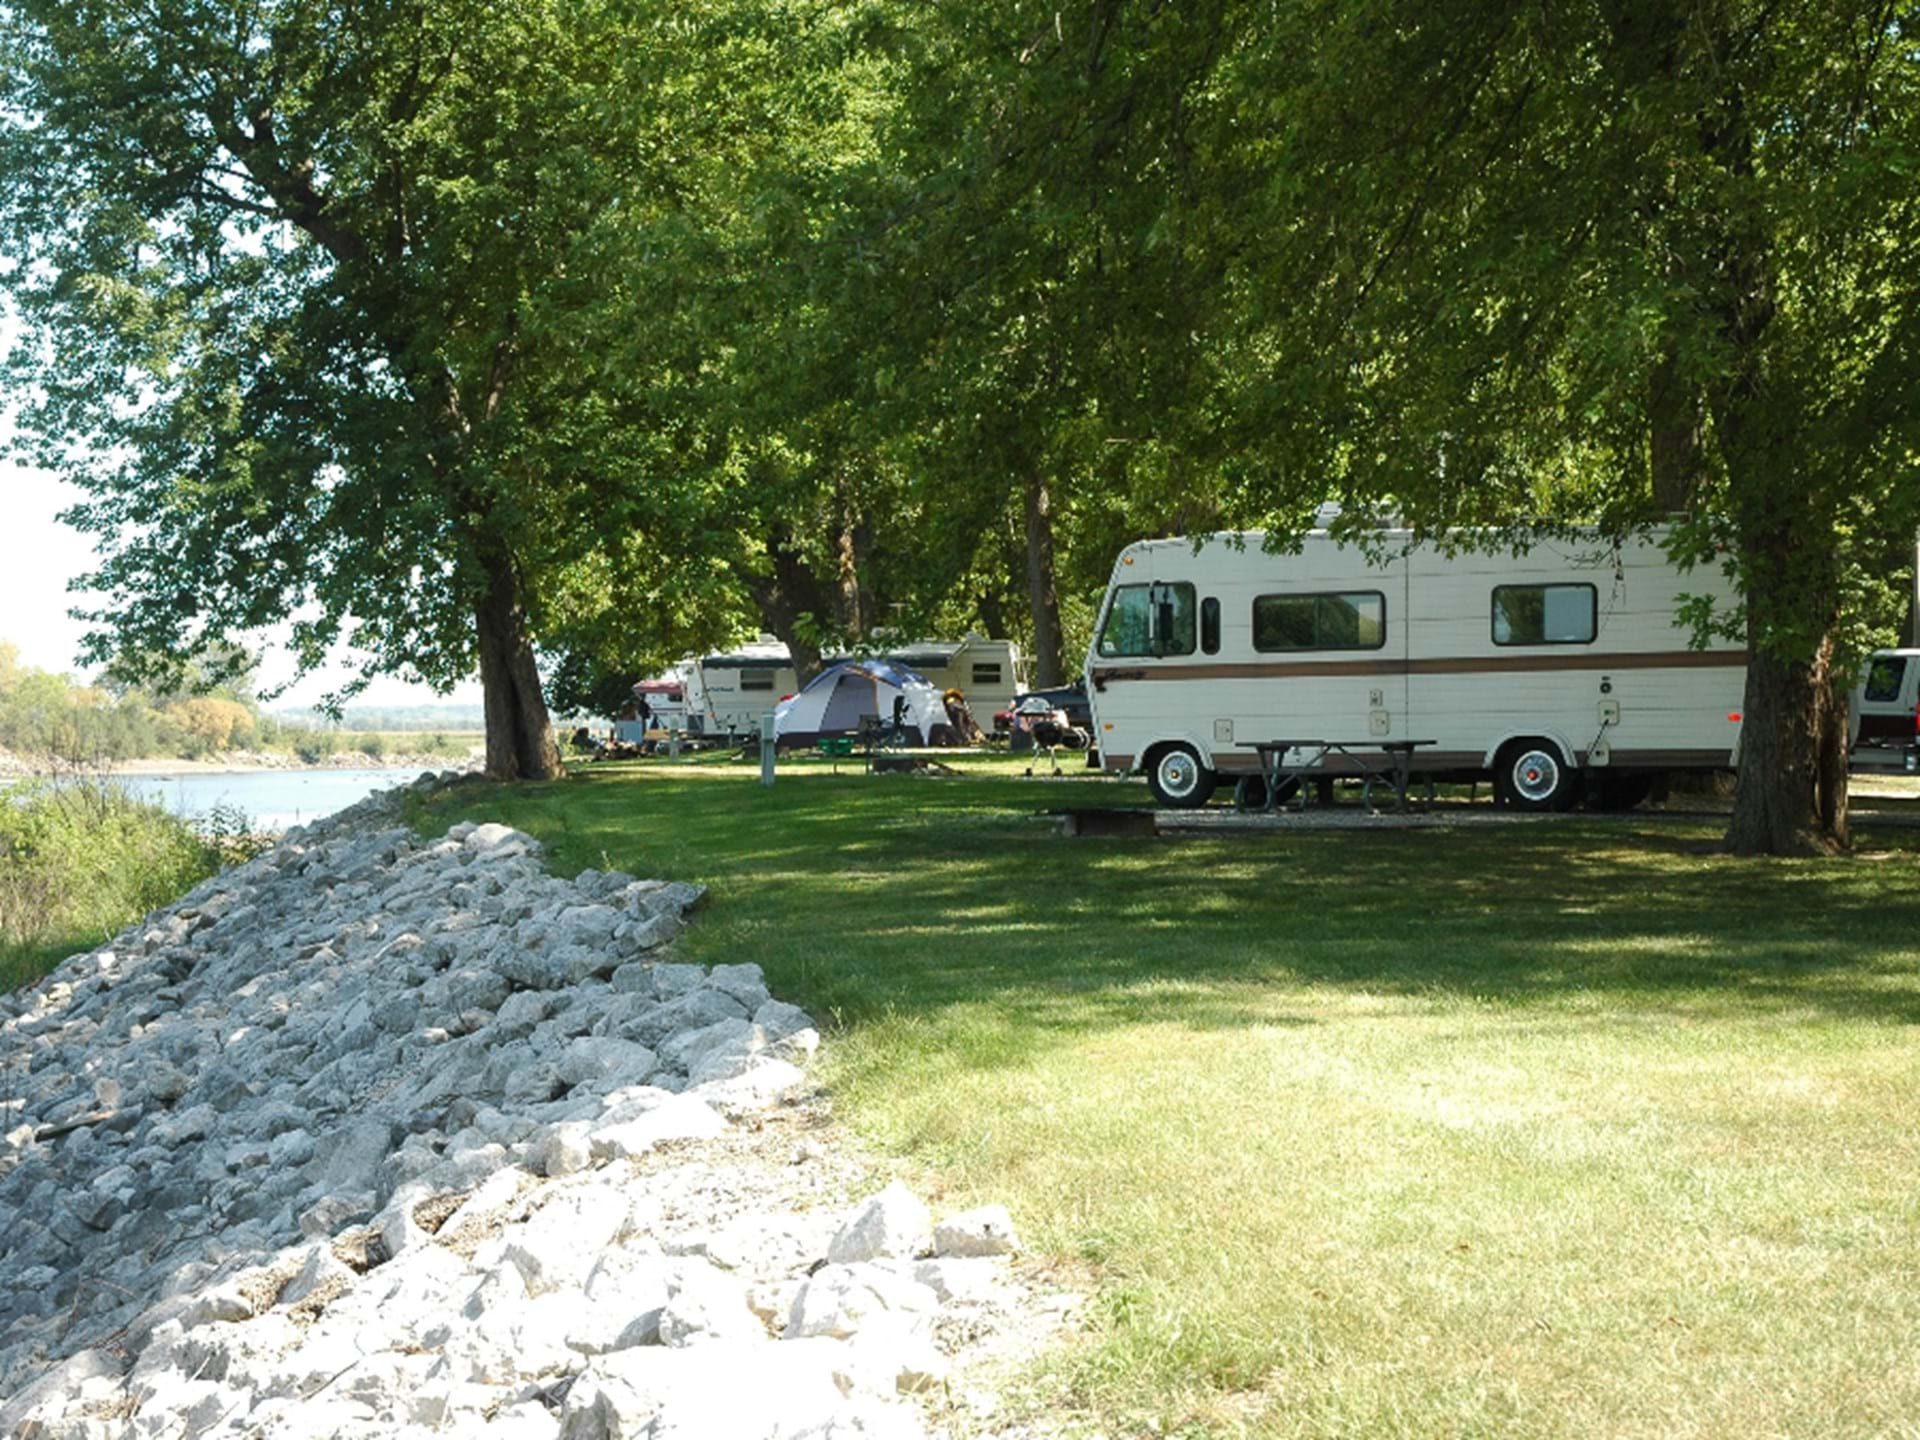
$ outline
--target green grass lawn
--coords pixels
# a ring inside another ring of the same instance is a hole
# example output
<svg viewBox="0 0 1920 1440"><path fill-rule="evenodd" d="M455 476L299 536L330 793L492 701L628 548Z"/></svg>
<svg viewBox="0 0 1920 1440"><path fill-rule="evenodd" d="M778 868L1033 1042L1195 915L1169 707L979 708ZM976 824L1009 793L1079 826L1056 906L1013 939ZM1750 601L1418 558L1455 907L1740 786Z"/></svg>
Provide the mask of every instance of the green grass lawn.
<svg viewBox="0 0 1920 1440"><path fill-rule="evenodd" d="M1003 764L962 779L872 778L811 767L764 791L743 766L608 767L556 785L459 791L424 819L501 818L542 836L562 873L593 865L709 883L709 909L682 943L689 959L762 963L775 987L838 1027L825 1072L843 1118L919 1173L941 1202L1006 1201L1035 1249L1091 1266L1089 1333L1040 1372L1037 1393L1115 1434L1418 1436L1858 1436L1920 1433L1920 892L1915 831L1863 830L1861 857L1839 862L1737 862L1716 854L1713 827L1656 818L1423 831L1066 841L1033 814L1056 804L1145 804L1139 786L1012 780Z"/></svg>

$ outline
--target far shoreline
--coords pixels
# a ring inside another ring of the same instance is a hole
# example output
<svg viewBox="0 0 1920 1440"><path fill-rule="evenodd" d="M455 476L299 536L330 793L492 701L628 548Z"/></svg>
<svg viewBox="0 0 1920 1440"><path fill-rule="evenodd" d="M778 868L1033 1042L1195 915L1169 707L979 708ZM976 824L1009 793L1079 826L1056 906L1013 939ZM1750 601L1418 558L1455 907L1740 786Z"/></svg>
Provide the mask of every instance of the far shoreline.
<svg viewBox="0 0 1920 1440"><path fill-rule="evenodd" d="M351 771L401 771L414 773L462 768L468 761L442 756L426 756L379 758L344 754L336 760L310 764L294 756L286 763L255 761L141 759L118 762L99 772L112 776L199 775Z"/></svg>
<svg viewBox="0 0 1920 1440"><path fill-rule="evenodd" d="M119 778L310 773L315 774L355 771L386 771L411 774L471 769L477 756L413 755L373 757L351 752L344 752L317 763L308 763L295 756L220 757L209 759L144 758L119 761L104 765L35 764L0 754L0 781L54 779L76 776Z"/></svg>

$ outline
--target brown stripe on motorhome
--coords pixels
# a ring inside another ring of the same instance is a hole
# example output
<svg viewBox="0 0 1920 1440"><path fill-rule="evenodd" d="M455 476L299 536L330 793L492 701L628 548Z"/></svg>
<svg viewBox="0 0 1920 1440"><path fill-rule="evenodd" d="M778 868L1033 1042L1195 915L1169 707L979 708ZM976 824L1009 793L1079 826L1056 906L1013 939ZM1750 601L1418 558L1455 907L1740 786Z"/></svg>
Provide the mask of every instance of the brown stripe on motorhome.
<svg viewBox="0 0 1920 1440"><path fill-rule="evenodd" d="M1744 668L1749 662L1749 653L1743 650L1626 652L1450 658L1408 662L1409 674L1458 674L1488 672L1539 672L1563 670L1620 670L1688 668Z"/></svg>
<svg viewBox="0 0 1920 1440"><path fill-rule="evenodd" d="M1575 653L1449 657L1420 660L1387 659L1292 662L1215 663L1095 668L1090 674L1096 684L1121 680L1206 680L1540 672L1583 670L1625 671L1645 669L1745 667L1749 653L1736 650L1698 651Z"/></svg>
<svg viewBox="0 0 1920 1440"><path fill-rule="evenodd" d="M1731 746L1718 749L1613 749L1608 768L1730 768Z"/></svg>
<svg viewBox="0 0 1920 1440"><path fill-rule="evenodd" d="M1613 750L1608 769L1673 768L1727 769L1730 762L1730 747L1726 749L1665 749ZM1409 772L1479 770L1485 757L1478 751L1422 751L1415 754ZM1260 767L1256 753L1251 749L1221 749L1214 751L1214 767L1218 772L1234 774L1257 773ZM1360 774L1361 767L1345 757L1337 754L1328 756L1322 768L1326 774ZM1104 769L1123 772L1131 770L1137 757L1130 754L1103 755ZM1363 751L1372 763L1374 752Z"/></svg>

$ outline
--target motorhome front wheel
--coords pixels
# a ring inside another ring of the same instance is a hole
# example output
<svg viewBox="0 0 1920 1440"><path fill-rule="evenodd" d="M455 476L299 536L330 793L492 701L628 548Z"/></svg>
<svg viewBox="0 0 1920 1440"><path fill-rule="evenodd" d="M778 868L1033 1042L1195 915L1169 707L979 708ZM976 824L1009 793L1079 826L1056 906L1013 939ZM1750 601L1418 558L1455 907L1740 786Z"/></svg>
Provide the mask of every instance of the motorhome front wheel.
<svg viewBox="0 0 1920 1440"><path fill-rule="evenodd" d="M1148 768L1149 785L1157 801L1162 805L1175 808L1198 808L1206 803L1215 786L1216 776L1201 763L1198 753L1186 745L1171 745L1155 751Z"/></svg>

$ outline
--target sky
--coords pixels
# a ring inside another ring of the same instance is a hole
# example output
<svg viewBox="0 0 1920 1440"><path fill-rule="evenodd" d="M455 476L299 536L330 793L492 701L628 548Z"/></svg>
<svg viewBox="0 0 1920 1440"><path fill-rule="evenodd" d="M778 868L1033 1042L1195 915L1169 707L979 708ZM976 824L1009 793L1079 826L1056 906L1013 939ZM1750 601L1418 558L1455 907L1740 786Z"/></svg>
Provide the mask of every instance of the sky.
<svg viewBox="0 0 1920 1440"><path fill-rule="evenodd" d="M75 487L46 472L26 469L0 457L0 639L19 647L23 664L83 679L88 672L79 665L78 652L86 626L66 613L77 604L88 608L98 598L68 593L68 582L94 568L90 539L56 520L59 512L83 497ZM353 703L357 706L393 706L439 703L475 704L481 699L478 683L459 686L449 697L436 696L429 688L378 677ZM270 705L275 709L309 705L351 676L351 669L337 662L307 677ZM291 654L269 633L244 639L250 648L265 651L260 676L264 687L292 677Z"/></svg>
<svg viewBox="0 0 1920 1440"><path fill-rule="evenodd" d="M73 607L94 608L99 596L68 592L68 582L96 568L90 538L57 521L58 513L84 498L80 490L50 473L20 466L5 455L14 435L4 396L0 393L0 640L18 646L22 663L43 670L89 679L91 671L80 666L78 653L87 626L67 614ZM469 705L481 703L478 680L460 685L443 698L427 687L379 676L353 702L354 706ZM351 679L356 671L340 654L269 703L273 710L309 706ZM277 632L228 638L261 654L260 683L263 689L291 680L295 666L286 642L290 632L284 628ZM0 351L10 347L18 331L14 318L0 302Z"/></svg>

